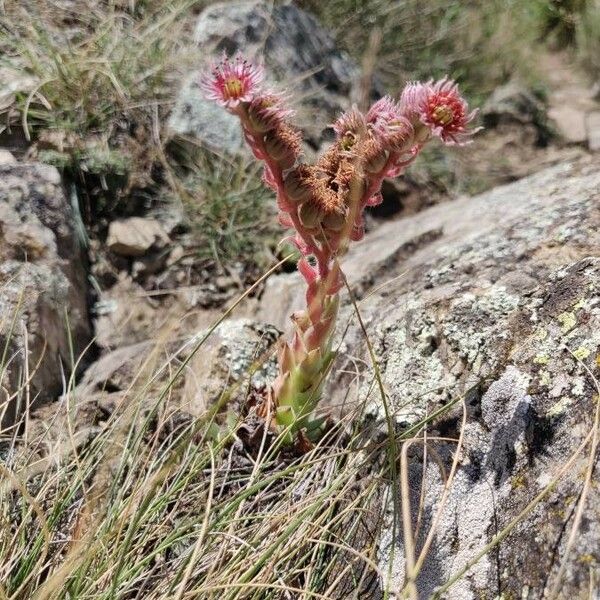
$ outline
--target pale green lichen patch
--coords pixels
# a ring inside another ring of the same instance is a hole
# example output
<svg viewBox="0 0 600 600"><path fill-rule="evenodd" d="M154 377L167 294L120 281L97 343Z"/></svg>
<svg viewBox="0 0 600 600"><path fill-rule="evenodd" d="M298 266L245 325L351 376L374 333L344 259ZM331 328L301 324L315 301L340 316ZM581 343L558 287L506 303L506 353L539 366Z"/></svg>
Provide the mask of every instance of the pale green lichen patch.
<svg viewBox="0 0 600 600"><path fill-rule="evenodd" d="M583 396L585 388L585 379L582 377L578 377L574 379L573 384L571 390L572 394L576 396Z"/></svg>
<svg viewBox="0 0 600 600"><path fill-rule="evenodd" d="M591 353L591 350L584 345L582 345L573 352L573 356L577 359L579 360L583 360L589 357Z"/></svg>
<svg viewBox="0 0 600 600"><path fill-rule="evenodd" d="M511 479L511 485L512 489L526 488L528 484L527 475L524 473L520 473L516 475Z"/></svg>
<svg viewBox="0 0 600 600"><path fill-rule="evenodd" d="M539 372L539 385L546 387L550 386L552 382L552 379L550 373L545 369L544 369Z"/></svg>
<svg viewBox="0 0 600 600"><path fill-rule="evenodd" d="M583 564L589 565L596 564L598 561L594 555L589 553L581 555L578 559L578 561Z"/></svg>
<svg viewBox="0 0 600 600"><path fill-rule="evenodd" d="M533 361L535 364L544 365L548 364L549 360L549 356L545 353L540 353L535 356Z"/></svg>
<svg viewBox="0 0 600 600"><path fill-rule="evenodd" d="M483 361L490 361L490 355L497 355L497 350L502 341L507 341L509 335L507 329L496 326L505 317L514 311L519 306L519 297L511 294L502 286L494 286L482 294L466 293L456 299L452 304L451 310L443 324L443 333L450 345L470 366L472 371L478 372Z"/></svg>
<svg viewBox="0 0 600 600"><path fill-rule="evenodd" d="M572 312L564 312L558 315L557 319L561 325L562 331L563 333L567 333L575 327L577 323L576 315Z"/></svg>
<svg viewBox="0 0 600 600"><path fill-rule="evenodd" d="M557 402L547 411L546 416L549 418L558 417L565 413L567 410L574 402L572 398L567 396L562 396L558 402Z"/></svg>

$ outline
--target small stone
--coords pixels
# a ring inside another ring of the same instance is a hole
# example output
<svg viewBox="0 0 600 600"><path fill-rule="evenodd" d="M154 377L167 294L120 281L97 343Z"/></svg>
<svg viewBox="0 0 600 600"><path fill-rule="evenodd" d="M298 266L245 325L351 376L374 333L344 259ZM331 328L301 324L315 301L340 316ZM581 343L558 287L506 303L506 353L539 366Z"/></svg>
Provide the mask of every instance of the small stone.
<svg viewBox="0 0 600 600"><path fill-rule="evenodd" d="M5 165L16 164L17 162L15 158L12 153L7 150L1 149L0 150L0 165Z"/></svg>
<svg viewBox="0 0 600 600"><path fill-rule="evenodd" d="M171 266L177 263L181 260L184 255L184 248L180 245L175 245L171 251L167 260L167 266Z"/></svg>
<svg viewBox="0 0 600 600"><path fill-rule="evenodd" d="M214 283L217 289L222 291L227 290L234 286L235 286L235 281L232 277L224 276L219 276L215 278Z"/></svg>
<svg viewBox="0 0 600 600"><path fill-rule="evenodd" d="M171 240L159 222L154 219L147 219L139 217L131 217L131 218L110 222L106 244L113 253L123 256L132 257L139 257L144 256L149 250L158 250L165 247Z"/></svg>
<svg viewBox="0 0 600 600"><path fill-rule="evenodd" d="M562 138L569 143L580 144L585 143L587 139L585 112L578 108L566 105L552 107L549 112L549 116L554 122L555 127Z"/></svg>

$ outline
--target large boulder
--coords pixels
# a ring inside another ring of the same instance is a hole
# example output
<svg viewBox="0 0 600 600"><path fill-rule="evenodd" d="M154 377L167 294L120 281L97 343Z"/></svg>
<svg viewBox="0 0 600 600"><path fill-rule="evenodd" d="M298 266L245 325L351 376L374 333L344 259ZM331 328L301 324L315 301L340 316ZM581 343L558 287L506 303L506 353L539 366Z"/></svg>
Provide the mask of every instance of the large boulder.
<svg viewBox="0 0 600 600"><path fill-rule="evenodd" d="M359 69L346 54L337 49L332 37L313 16L293 5L277 5L261 0L219 2L208 7L200 14L195 33L195 40L207 62L200 69L192 74L184 85L170 119L170 127L177 135L195 138L214 150L238 153L242 147L242 140L237 119L210 101L205 100L199 86L202 72L210 61L220 57L224 51L231 55L237 51L266 64L266 76L287 88L298 112L298 122L305 126L306 137L316 148L323 140L323 129L348 107L352 98L358 93Z"/></svg>
<svg viewBox="0 0 600 600"><path fill-rule="evenodd" d="M564 554L589 463L590 444L563 469L593 427L598 394L597 378L600 374L600 168L598 157L553 168L478 196L440 205L406 219L383 225L354 248L342 262L359 301L359 308L378 361L383 386L399 432L417 426L436 411L451 405L446 414L432 424L429 435L457 439L461 430L462 400L466 402L467 418L457 471L429 554L417 582L420 598L426 599L481 551L560 473L559 483L512 530L505 541L482 558L442 598L474 599L488 596L542 598L545 589L555 583L562 557L568 560L560 598L586 597L592 570L598 580L600 537L600 495L597 483L589 487L582 520L568 557ZM367 414L384 429L385 413L362 330L353 325L343 340L324 401L338 407L352 395L357 403L367 402ZM409 477L415 517L425 483L418 549L437 509L457 444L431 440L427 467L422 466L423 453L415 443ZM391 573L390 589L401 589L404 579L404 545L399 522L394 529L391 505L378 542L381 573ZM293 274L270 282L286 304L273 313L279 326L303 286ZM347 299L342 309L342 324L354 316Z"/></svg>
<svg viewBox="0 0 600 600"><path fill-rule="evenodd" d="M62 187L59 174L55 168L40 164L17 164L5 163L0 165L0 345L3 355L0 373L2 388L2 423L10 423L22 411L36 401L51 398L61 392L65 381L91 339L91 330L89 322L85 257L74 213Z"/></svg>
<svg viewBox="0 0 600 600"><path fill-rule="evenodd" d="M482 121L486 128L494 128L506 124L515 124L519 126L532 126L537 134L537 144L545 145L552 133L548 122L547 107L542 99L526 86L516 81L512 81L495 89L482 108Z"/></svg>

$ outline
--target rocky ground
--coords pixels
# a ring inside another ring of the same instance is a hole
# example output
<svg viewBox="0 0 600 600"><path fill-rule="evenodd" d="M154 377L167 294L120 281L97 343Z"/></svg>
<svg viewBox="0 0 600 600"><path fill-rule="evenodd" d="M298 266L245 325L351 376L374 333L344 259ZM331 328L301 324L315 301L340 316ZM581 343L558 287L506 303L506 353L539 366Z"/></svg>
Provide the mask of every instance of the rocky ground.
<svg viewBox="0 0 600 600"><path fill-rule="evenodd" d="M422 532L433 522L452 464L456 439L462 439L455 472L433 545L417 581L420 598L428 598L526 509L503 543L493 547L443 598L543 598L561 577L560 598L584 598L600 578L598 483L589 477L597 459L600 304L600 102L560 55L548 55L546 68L554 85L546 100L516 81L497 89L481 111L486 131L451 166L474 189L495 187L480 195L455 197L421 183L418 171L386 189L386 203L370 216L368 236L345 258L343 264L377 358L386 395L398 430L406 430L446 406L451 408L431 426L433 461L413 447L410 480L413 507L422 487ZM76 195L54 168L34 160L40 149L34 145L24 148L5 132L0 153L0 344L4 349L2 384L6 400L1 424L8 426L35 405L29 425L57 438L65 435L64 422L56 418L56 400L72 380L86 408L79 414L74 433L93 437L100 415L113 412L155 347L178 355L186 368L174 402L183 415L197 417L223 398L223 390L233 381L240 391L263 386L272 374L271 352L303 288L296 273L275 273L243 300L233 315L220 325L200 355L189 353L196 340L262 272L242 264L219 270L197 264L181 207L147 207L87 230L79 217ZM290 5L268 12L260 1L213 5L199 16L194 37L209 58L224 49L267 53L267 67L277 80L295 85L298 114L307 124L308 153L318 152L327 139L322 127L362 94L360 70L310 15ZM349 298L345 296L339 335L340 354L323 403L335 417L366 402L365 423L382 430L385 418L365 340ZM236 124L199 97L196 72L184 83L170 118L171 144L206 146L228 154L242 152ZM405 579L404 538L387 521L376 539L379 565L395 589ZM376 599L387 581L381 580L368 593ZM529 503L540 493L544 497L529 510ZM379 509L391 515L391 506L383 502ZM377 82L369 93L380 95Z"/></svg>

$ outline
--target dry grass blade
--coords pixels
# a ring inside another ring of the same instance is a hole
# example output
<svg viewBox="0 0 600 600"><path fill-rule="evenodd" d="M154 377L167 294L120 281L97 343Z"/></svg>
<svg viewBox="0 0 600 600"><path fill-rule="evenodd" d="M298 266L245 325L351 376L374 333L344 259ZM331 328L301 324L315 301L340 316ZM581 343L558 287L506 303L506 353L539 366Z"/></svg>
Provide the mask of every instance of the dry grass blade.
<svg viewBox="0 0 600 600"><path fill-rule="evenodd" d="M215 485L215 458L212 448L209 447L211 466L211 471L209 489L207 497L207 503L205 509L205 514L201 530L192 552L182 580L174 597L174 600L181 600L187 584L190 579L191 575L205 539L208 528L210 512L213 500Z"/></svg>
<svg viewBox="0 0 600 600"><path fill-rule="evenodd" d="M573 524L568 538L565 547L561 564L555 578L555 582L548 596L550 600L557 598L560 592L562 581L568 565L568 560L572 549L575 543L577 534L579 530L588 495L592 485L592 478L597 458L598 447L600 439L600 384L595 376L590 370L587 365L577 358L575 354L567 347L568 351L579 364L581 364L592 380L598 393L596 397L596 407L593 421L591 442L588 461L584 483L575 514Z"/></svg>
<svg viewBox="0 0 600 600"><path fill-rule="evenodd" d="M356 300L345 275L337 259L335 263L341 276L347 290L366 344L384 409L388 435L388 450L390 474L392 485L392 489L395 489L398 481L397 466L397 452L395 430L395 425L392 413L388 404L387 396L375 352L364 323ZM392 498L394 512L393 527L393 539L395 538L395 534L398 510L396 493L393 493ZM393 562L393 556L390 560L390 569Z"/></svg>
<svg viewBox="0 0 600 600"><path fill-rule="evenodd" d="M593 439L596 434L596 426L594 425L581 443L568 459L548 485L527 504L524 509L510 521L506 527L492 537L491 541L442 586L436 590L435 594L432 596L432 600L440 600L445 597L442 595L449 590L459 580L485 555L504 540L519 523L524 519L537 507L539 503L551 493L562 479L570 470L579 456Z"/></svg>

